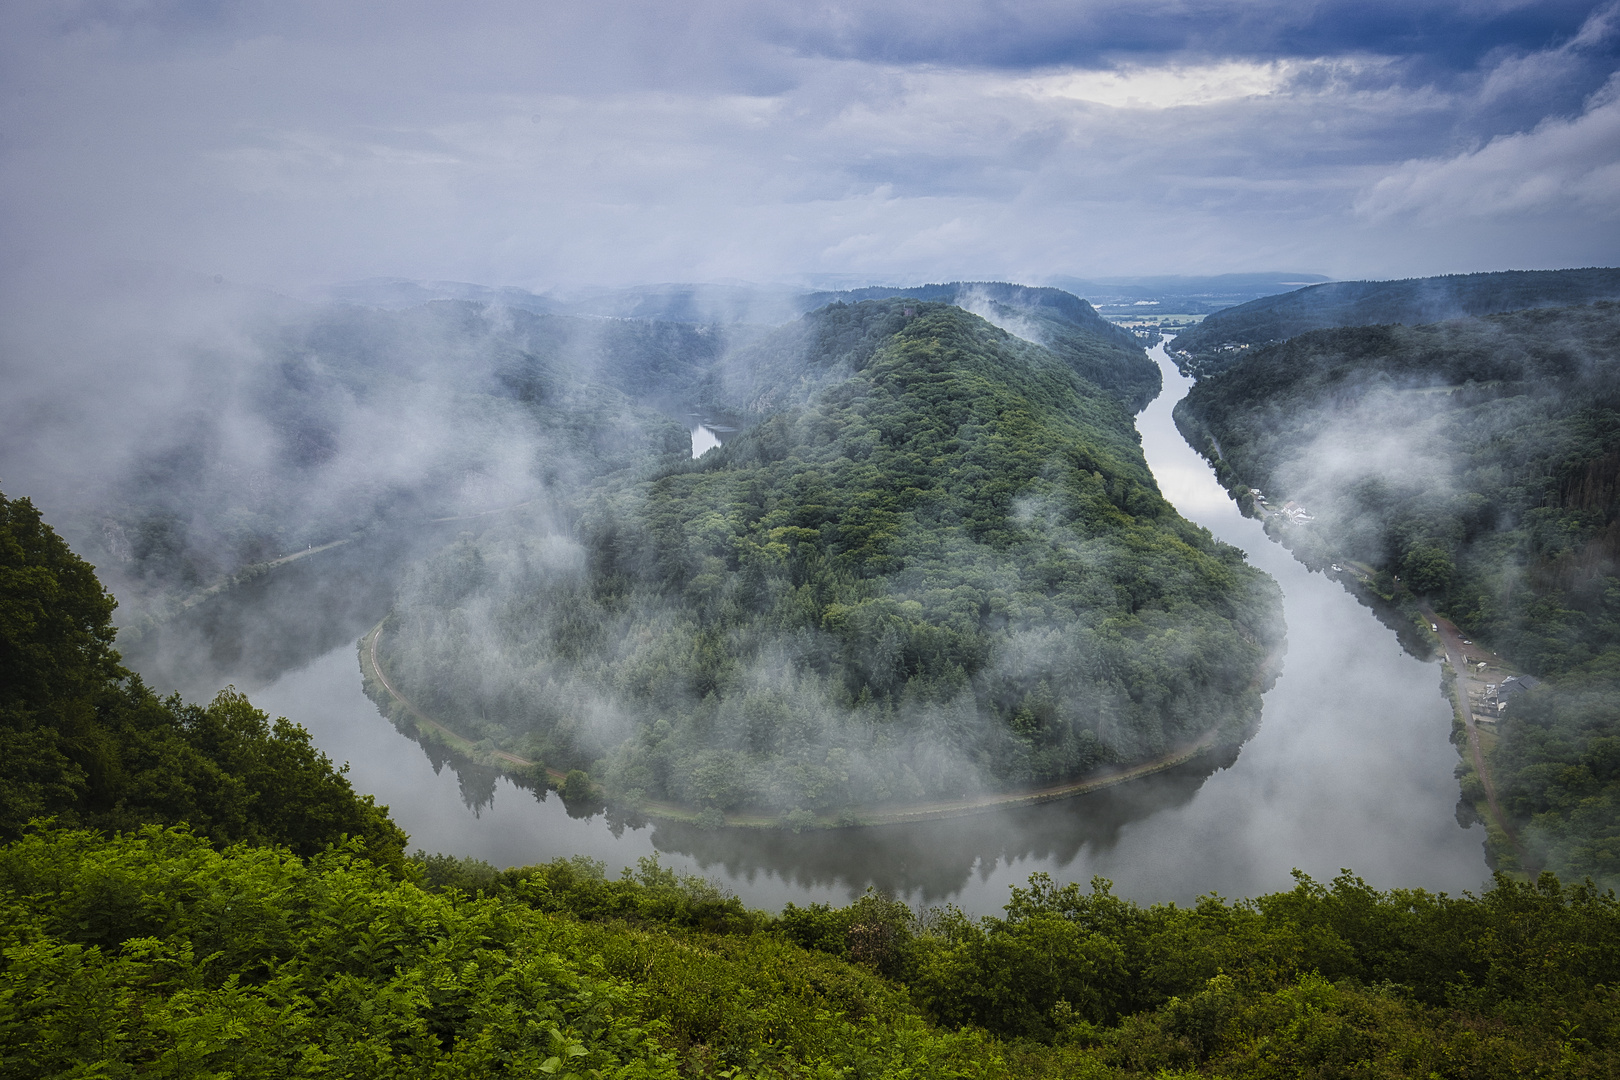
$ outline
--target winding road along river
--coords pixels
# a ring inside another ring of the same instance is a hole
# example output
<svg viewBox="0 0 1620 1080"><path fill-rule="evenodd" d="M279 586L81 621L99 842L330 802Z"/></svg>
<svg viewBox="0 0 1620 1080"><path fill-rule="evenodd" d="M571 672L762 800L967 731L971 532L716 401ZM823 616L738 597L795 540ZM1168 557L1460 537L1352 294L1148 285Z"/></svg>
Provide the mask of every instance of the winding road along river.
<svg viewBox="0 0 1620 1080"><path fill-rule="evenodd" d="M1295 866L1322 880L1348 867L1378 887L1415 886L1454 892L1479 888L1487 879L1481 827L1460 828L1455 817L1457 752L1447 742L1451 713L1441 694L1438 668L1405 655L1393 634L1335 582L1308 571L1238 511L1173 426L1170 411L1189 386L1158 348L1153 353L1164 371L1165 392L1137 419L1146 455L1163 492L1182 513L1248 553L1252 562L1276 577L1285 592L1289 645L1280 680L1266 698L1261 729L1233 759L1185 767L1090 796L1026 809L913 825L811 833L701 831L685 826L571 818L555 795L543 802L502 779L432 765L419 745L399 735L362 693L354 639L267 683L243 673L234 679L263 709L301 721L333 759L350 762L352 783L387 804L419 848L476 856L504 866L586 853L617 869L656 852L666 865L718 879L754 906L776 908L788 900L844 902L873 883L917 903L953 903L973 913L995 913L1007 899L1007 887L1043 870L1062 880L1110 877L1118 893L1143 901L1186 901L1209 891L1232 897L1288 888Z"/></svg>

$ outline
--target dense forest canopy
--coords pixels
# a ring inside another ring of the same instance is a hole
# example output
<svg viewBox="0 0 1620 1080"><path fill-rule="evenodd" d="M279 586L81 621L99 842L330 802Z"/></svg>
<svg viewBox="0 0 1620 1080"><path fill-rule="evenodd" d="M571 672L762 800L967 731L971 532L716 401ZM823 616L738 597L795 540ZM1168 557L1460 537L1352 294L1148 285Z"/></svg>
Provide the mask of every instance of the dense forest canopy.
<svg viewBox="0 0 1620 1080"><path fill-rule="evenodd" d="M1534 674L1556 677L1550 685L1509 708L1493 758L1497 790L1542 857L1558 871L1620 881L1620 759L1614 755L1620 712L1620 304L1604 302L1582 307L1531 310L1426 326L1383 326L1314 331L1257 351L1194 386L1177 415L1193 444L1211 449L1235 490L1262 489L1274 505L1296 500L1316 519L1289 532L1291 544L1313 563L1351 559L1377 570L1382 592L1427 600L1471 634Z"/></svg>
<svg viewBox="0 0 1620 1080"><path fill-rule="evenodd" d="M411 575L385 636L387 665L412 701L469 735L556 769L587 768L623 800L673 799L714 812L762 805L790 820L847 806L963 795L1074 776L1108 763L1142 761L1212 732L1239 741L1258 717L1262 665L1281 635L1275 585L1177 513L1159 495L1125 407L1079 373L1067 354L1032 344L944 303L891 300L829 306L752 347L746 405L770 416L704 457L602 482L583 502L574 536L548 536L531 520L518 520L450 548Z"/></svg>
<svg viewBox="0 0 1620 1080"><path fill-rule="evenodd" d="M1216 312L1177 337L1173 347L1184 368L1201 372L1217 370L1246 348L1282 341L1316 329L1389 324L1420 325L1468 316L1481 316L1537 307L1562 307L1620 298L1620 269L1593 268L1549 271L1508 271L1386 281L1331 282L1256 300Z"/></svg>

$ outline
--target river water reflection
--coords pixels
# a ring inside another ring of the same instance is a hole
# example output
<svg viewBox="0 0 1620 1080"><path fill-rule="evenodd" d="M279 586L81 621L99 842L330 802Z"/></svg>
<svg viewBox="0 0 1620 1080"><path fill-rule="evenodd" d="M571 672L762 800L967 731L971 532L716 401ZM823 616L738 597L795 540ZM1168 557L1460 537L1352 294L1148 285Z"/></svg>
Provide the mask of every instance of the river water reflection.
<svg viewBox="0 0 1620 1080"><path fill-rule="evenodd" d="M1283 586L1290 646L1277 686L1267 695L1260 731L1240 752L1082 798L1040 807L917 825L807 833L707 831L665 824L631 825L603 817L572 819L555 795L544 801L500 778L430 760L419 745L399 735L362 693L354 641L383 611L351 611L348 639L275 678L231 667L188 685L147 672L157 686L178 685L194 697L234 680L262 709L302 722L334 760L349 762L354 786L379 797L420 848L476 856L505 867L579 853L603 859L612 871L656 852L665 865L719 879L751 905L775 909L788 900L845 902L872 883L921 904L953 903L973 913L995 913L1007 899L1007 888L1042 870L1061 880L1113 879L1117 893L1143 901L1187 901L1205 892L1241 896L1287 888L1295 866L1323 879L1349 867L1378 887L1406 886L1451 891L1479 888L1487 879L1481 827L1459 828L1455 816L1457 754L1448 742L1449 717L1436 666L1407 656L1391 631L1333 581L1308 571L1239 512L1174 427L1170 411L1189 386L1160 349L1153 351L1164 372L1165 391L1138 419L1144 450L1165 496L1185 515L1241 549Z"/></svg>

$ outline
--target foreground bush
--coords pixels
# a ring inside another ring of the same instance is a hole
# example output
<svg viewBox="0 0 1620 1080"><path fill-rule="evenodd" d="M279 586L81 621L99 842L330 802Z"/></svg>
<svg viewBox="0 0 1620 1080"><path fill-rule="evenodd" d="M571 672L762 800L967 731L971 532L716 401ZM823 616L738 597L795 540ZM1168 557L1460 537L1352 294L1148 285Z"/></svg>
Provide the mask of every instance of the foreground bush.
<svg viewBox="0 0 1620 1080"><path fill-rule="evenodd" d="M902 990L858 968L765 935L713 935L582 922L570 914L541 912L520 898L472 897L453 889L438 894L396 879L348 850L334 849L307 861L281 850L240 846L221 851L183 830L150 828L110 839L86 832L34 832L0 851L0 1073L9 1078L72 1076L266 1076L637 1078L746 1073L779 1076L999 1076L1001 1059L983 1034L935 1030L908 1002Z"/></svg>

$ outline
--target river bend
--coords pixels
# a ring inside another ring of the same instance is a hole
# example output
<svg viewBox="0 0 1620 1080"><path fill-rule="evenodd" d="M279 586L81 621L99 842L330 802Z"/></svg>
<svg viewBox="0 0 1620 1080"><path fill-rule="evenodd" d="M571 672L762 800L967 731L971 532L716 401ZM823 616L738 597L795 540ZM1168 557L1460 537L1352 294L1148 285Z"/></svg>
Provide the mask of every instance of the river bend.
<svg viewBox="0 0 1620 1080"><path fill-rule="evenodd" d="M993 913L1007 900L1007 887L1043 870L1062 880L1113 879L1117 893L1143 901L1188 901L1205 892L1242 896L1288 888L1295 866L1323 879L1349 867L1378 887L1408 886L1455 892L1487 882L1481 826L1458 827L1449 707L1441 696L1438 668L1405 654L1392 632L1334 582L1305 568L1240 513L1171 421L1171 409L1190 386L1158 347L1152 352L1164 372L1165 390L1137 419L1146 456L1164 494L1182 514L1238 548L1282 585L1288 629L1288 653L1255 737L1235 754L1062 803L925 824L811 833L703 831L662 823L630 828L600 816L573 819L555 795L542 802L500 777L431 760L420 745L401 736L362 693L354 641L383 611L345 610L342 642L274 677L229 665L183 690L198 697L233 681L262 708L305 724L322 750L349 766L355 788L378 796L421 849L475 856L505 867L580 853L604 860L612 872L654 853L667 865L719 880L755 907L823 899L841 904L873 884L920 904L953 903L972 913Z"/></svg>

